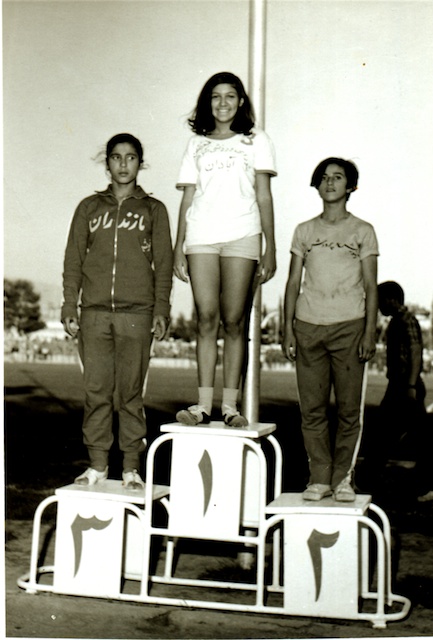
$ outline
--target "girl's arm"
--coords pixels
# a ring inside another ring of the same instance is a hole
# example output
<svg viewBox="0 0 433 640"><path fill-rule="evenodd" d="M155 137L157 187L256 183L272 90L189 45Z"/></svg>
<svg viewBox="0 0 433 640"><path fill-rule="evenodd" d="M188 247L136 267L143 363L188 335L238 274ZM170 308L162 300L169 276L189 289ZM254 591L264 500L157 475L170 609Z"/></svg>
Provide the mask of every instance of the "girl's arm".
<svg viewBox="0 0 433 640"><path fill-rule="evenodd" d="M72 337L76 337L79 328L78 311L78 301L83 279L82 268L83 263L87 254L89 230L87 215L87 208L90 199L86 199L78 205L71 222L64 258L63 281L63 302L61 310L61 320L67 333Z"/></svg>
<svg viewBox="0 0 433 640"><path fill-rule="evenodd" d="M170 313L170 298L172 286L173 274L173 253L169 219L166 206L161 202L155 200L153 210L152 237L153 267L154 265L154 306L153 311L154 317L159 316L169 317Z"/></svg>
<svg viewBox="0 0 433 640"><path fill-rule="evenodd" d="M274 230L274 220L273 201L270 184L271 176L266 173L257 173L255 186L257 201L260 213L262 230L265 237L265 249L259 265L259 272L260 276L259 283L262 284L268 281L274 276L276 269L276 254Z"/></svg>
<svg viewBox="0 0 433 640"><path fill-rule="evenodd" d="M174 251L174 272L177 277L184 282L188 282L188 265L186 257L184 253L183 248L186 232L186 213L191 205L194 194L196 188L195 185L186 185L184 189L179 212L177 236Z"/></svg>
<svg viewBox="0 0 433 640"><path fill-rule="evenodd" d="M362 272L366 301L366 321L364 333L360 343L358 351L360 360L365 362L369 360L374 356L376 348L376 338L377 320L378 302L377 279L377 257L372 255L361 261Z"/></svg>
<svg viewBox="0 0 433 640"><path fill-rule="evenodd" d="M296 302L300 292L303 264L303 259L299 256L292 253L288 279L285 292L284 317L284 323L282 349L285 356L293 362L296 358L296 341L293 330L293 324L295 316L295 312Z"/></svg>

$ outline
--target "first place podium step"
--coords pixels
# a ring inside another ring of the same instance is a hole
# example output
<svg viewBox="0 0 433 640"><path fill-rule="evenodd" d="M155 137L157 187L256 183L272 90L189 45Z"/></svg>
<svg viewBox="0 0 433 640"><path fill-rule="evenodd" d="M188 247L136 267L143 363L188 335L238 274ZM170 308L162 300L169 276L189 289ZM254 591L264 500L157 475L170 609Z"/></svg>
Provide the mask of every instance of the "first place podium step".
<svg viewBox="0 0 433 640"><path fill-rule="evenodd" d="M212 421L207 424L199 424L195 426L187 426L177 422L164 424L160 428L161 433L179 433L197 435L218 435L226 437L247 438L251 438L256 439L268 436L276 430L276 423L261 423L257 422L251 423L242 428L235 428L227 426L224 422L218 421Z"/></svg>

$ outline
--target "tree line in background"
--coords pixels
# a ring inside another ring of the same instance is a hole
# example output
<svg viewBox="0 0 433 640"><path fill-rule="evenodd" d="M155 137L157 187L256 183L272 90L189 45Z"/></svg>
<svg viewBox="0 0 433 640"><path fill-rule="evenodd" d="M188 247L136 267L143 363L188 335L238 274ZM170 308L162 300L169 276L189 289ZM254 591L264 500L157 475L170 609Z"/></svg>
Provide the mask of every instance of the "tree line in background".
<svg viewBox="0 0 433 640"><path fill-rule="evenodd" d="M33 284L29 281L20 279L16 280L4 279L4 327L6 331L15 328L19 335L25 335L39 330L45 328L46 324L41 317L40 295L35 292Z"/></svg>
<svg viewBox="0 0 433 640"><path fill-rule="evenodd" d="M27 336L47 326L42 317L40 300L41 296L35 290L32 282L22 279L13 280L4 279L4 328L6 332L12 330L21 337ZM280 299L278 309L269 311L264 305L262 312L261 333L263 345L277 345L281 344L283 321L283 304ZM191 318L187 318L182 314L172 320L168 332L167 338L186 343L194 343L196 339L196 316L194 312ZM377 343L383 343L387 320L380 316L378 321L377 334ZM411 311L419 316L430 317L429 311L417 305L408 305ZM423 329L424 346L432 350L432 330Z"/></svg>

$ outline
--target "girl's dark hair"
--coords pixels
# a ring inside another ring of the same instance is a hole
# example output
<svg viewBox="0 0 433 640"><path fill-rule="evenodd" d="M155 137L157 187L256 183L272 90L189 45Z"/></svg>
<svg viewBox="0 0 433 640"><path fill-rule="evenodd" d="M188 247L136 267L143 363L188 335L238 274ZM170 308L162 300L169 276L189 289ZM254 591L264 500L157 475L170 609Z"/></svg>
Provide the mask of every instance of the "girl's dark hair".
<svg viewBox="0 0 433 640"><path fill-rule="evenodd" d="M212 76L205 84L199 95L196 106L188 122L193 131L200 135L207 135L215 129L215 121L212 113L211 104L211 100L213 89L220 84L228 84L233 86L237 93L240 100L243 100L237 111L235 118L230 128L237 133L249 134L254 125L254 111L249 98L240 79L235 75L229 72L221 72Z"/></svg>
<svg viewBox="0 0 433 640"><path fill-rule="evenodd" d="M142 164L144 154L143 147L140 141L129 133L122 133L114 135L107 143L106 148L106 161L108 165L108 159L112 151L117 144L128 143L132 145L136 151L138 155L139 163Z"/></svg>
<svg viewBox="0 0 433 640"><path fill-rule="evenodd" d="M310 185L318 189L327 168L330 164L335 164L344 169L347 180L347 188L349 189L356 190L359 177L359 173L355 164L351 161L335 157L330 157L320 162L314 171L312 176ZM347 200L349 199L351 193L348 193Z"/></svg>

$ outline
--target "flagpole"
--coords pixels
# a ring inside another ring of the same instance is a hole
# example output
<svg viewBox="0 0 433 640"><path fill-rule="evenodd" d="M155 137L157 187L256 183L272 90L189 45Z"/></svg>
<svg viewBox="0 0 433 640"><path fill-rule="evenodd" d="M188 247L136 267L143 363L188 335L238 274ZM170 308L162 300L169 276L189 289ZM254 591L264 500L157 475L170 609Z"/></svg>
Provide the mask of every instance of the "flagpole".
<svg viewBox="0 0 433 640"><path fill-rule="evenodd" d="M265 64L266 42L266 0L250 0L249 25L249 55L248 92L254 106L256 118L255 122L260 128L264 128L265 120ZM253 300L249 323L247 352L248 360L248 365L245 376L243 391L243 413L250 422L258 422L259 416L260 381L261 322L261 287L257 286Z"/></svg>

